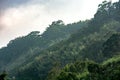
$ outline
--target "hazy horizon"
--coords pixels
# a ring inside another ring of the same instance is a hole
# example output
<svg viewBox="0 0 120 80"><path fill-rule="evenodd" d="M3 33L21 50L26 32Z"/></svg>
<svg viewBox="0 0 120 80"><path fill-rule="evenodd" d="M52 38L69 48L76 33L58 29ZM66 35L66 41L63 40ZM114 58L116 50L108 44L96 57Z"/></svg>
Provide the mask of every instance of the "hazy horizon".
<svg viewBox="0 0 120 80"><path fill-rule="evenodd" d="M89 0L91 1L85 0L49 0L13 0L0 0L0 38L1 36L0 43L0 48L4 46L11 40L16 38L17 37L25 35L31 32L32 31L39 31L42 33L52 22L53 21L59 20L63 20L65 23L66 24L76 22L82 20L91 19L94 15L97 10L98 6L103 0ZM117 0L111 0L114 2L119 1Z"/></svg>

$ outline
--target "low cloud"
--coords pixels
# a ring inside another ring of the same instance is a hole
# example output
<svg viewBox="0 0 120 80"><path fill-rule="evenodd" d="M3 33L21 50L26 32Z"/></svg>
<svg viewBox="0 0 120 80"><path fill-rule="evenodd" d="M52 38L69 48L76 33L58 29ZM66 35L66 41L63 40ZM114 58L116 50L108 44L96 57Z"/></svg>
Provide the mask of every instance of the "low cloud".
<svg viewBox="0 0 120 80"><path fill-rule="evenodd" d="M24 4L28 2L29 1L31 0L0 0L0 9L5 9L11 7L16 7L22 4Z"/></svg>
<svg viewBox="0 0 120 80"><path fill-rule="evenodd" d="M0 25L0 33L3 27Z"/></svg>
<svg viewBox="0 0 120 80"><path fill-rule="evenodd" d="M2 21L1 18L2 15L0 15L0 32L2 31L3 27L2 23L1 22Z"/></svg>

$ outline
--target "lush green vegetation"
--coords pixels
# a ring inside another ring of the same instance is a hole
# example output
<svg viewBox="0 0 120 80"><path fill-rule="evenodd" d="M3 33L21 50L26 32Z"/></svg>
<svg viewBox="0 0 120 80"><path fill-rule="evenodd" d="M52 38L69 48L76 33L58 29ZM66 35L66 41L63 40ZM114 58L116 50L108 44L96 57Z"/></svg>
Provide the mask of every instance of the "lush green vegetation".
<svg viewBox="0 0 120 80"><path fill-rule="evenodd" d="M66 25L62 22L64 21L59 20L57 21L52 22L51 26L50 24L49 26L43 34L39 34L41 33L38 31L34 31L25 36L19 37L13 40L11 40L7 46L8 47L2 47L4 48L0 49L0 68L1 70L7 68L9 70L13 69L15 67L13 66L18 66L24 63L25 63L31 59L35 56L38 55L39 52L55 44L56 43L60 42L62 40L69 38L71 34L72 34L81 28L85 26L87 26L87 21L82 21L75 23Z"/></svg>
<svg viewBox="0 0 120 80"><path fill-rule="evenodd" d="M7 74L4 70L3 73L0 73L0 80L6 80L6 78Z"/></svg>
<svg viewBox="0 0 120 80"><path fill-rule="evenodd" d="M120 80L119 76L120 74L120 22L120 0L119 1L119 2L113 3L105 1L101 4L100 4L96 13L93 19L85 21L81 21L76 23L66 25L60 20L54 22L50 25L49 26L43 34L39 34L39 32L37 31L32 32L26 36L20 37L13 40L5 47L1 49L0 50L0 69L6 68L9 70L10 76L15 76L17 80Z"/></svg>
<svg viewBox="0 0 120 80"><path fill-rule="evenodd" d="M92 61L88 60L82 61L77 61L73 63L69 64L68 64L62 69L54 67L54 68L58 70L54 71L56 70L51 70L48 76L50 78L46 80L118 80L120 79L119 74L120 76L120 55L116 54L118 55L113 57L101 63L96 63ZM117 52L120 54L120 51L118 52L118 48L120 45L120 44L117 44L120 43L120 34L115 34L113 35L104 43L107 44L109 43L109 45L111 45L110 41L113 40L113 42L115 41L116 43L112 44L112 46L109 46L110 50L108 50L108 48L104 47L103 51L105 51L110 54L108 55L112 55L114 54L112 53ZM119 46L116 49L112 47L117 46ZM52 74L58 74L53 76L52 75ZM110 51L115 51L111 53L108 52L112 52ZM106 46L108 47L108 45Z"/></svg>
<svg viewBox="0 0 120 80"><path fill-rule="evenodd" d="M55 73L59 75L55 76L54 75L55 79L48 79L51 80L118 80L120 79L119 74L120 76L120 55L119 57L115 57L110 59L110 60L105 61L104 63L100 64L90 61L84 61L76 62L72 64L67 65L63 68L59 74L57 73Z"/></svg>

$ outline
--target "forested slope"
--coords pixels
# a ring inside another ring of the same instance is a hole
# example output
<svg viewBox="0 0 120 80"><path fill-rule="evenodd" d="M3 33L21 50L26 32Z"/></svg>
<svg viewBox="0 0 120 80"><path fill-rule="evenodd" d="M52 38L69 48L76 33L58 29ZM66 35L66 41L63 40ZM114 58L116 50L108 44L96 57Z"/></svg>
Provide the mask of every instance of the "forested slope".
<svg viewBox="0 0 120 80"><path fill-rule="evenodd" d="M61 20L56 21L52 22L51 26L50 24L49 26L44 33L41 34L39 31L34 31L25 36L19 37L13 40L11 40L7 46L0 49L0 70L4 70L5 69L9 70L15 68L13 67L18 66L29 61L37 55L41 51L48 48L49 47L55 44L56 43L60 42L62 40L69 38L71 34L72 34L84 26L87 26L87 22L89 21L82 21L70 24L65 25L63 21Z"/></svg>
<svg viewBox="0 0 120 80"><path fill-rule="evenodd" d="M24 48L23 47L22 51L28 51L23 53L37 54L36 55L32 55L32 57L26 57L29 58L25 62L18 66L14 66L14 68L10 71L10 75L16 77L16 80L68 80L115 80L119 80L120 68L120 57L119 59L120 51L120 22L120 0L117 2L113 3L105 1L101 4L98 7L98 9L96 13L92 19L88 21L75 23L73 24L65 25L67 26L76 26L76 28L74 31L73 27L71 28L62 29L64 25L62 21L53 22L52 25L57 26L60 28L53 27L52 29L50 24L50 27L41 35L39 35L39 41L42 37L43 42L41 41L39 42L37 37L37 40L38 41L30 42L31 43L36 46L34 46L28 45L28 50ZM0 50L2 55L4 50L9 47L9 43L7 47ZM34 31L30 36L36 37L36 35L33 35ZM36 39L33 38L33 40L36 40ZM13 42L10 44L13 44L14 40ZM38 32L34 32L37 33L38 35ZM27 37L28 39L28 34ZM118 57L113 57L116 56Z"/></svg>
<svg viewBox="0 0 120 80"><path fill-rule="evenodd" d="M16 73L14 74L18 74L15 76L20 80L33 79L31 80L38 79L43 80L50 74L48 74L51 70L52 69L54 70L55 63L56 64L60 66L56 68L61 68L67 64L69 63L73 63L77 61L84 60L92 60L96 62L100 63L116 55L119 55L118 51L117 53L108 53L110 52L106 53L106 52L108 47L106 47L107 43L111 39L111 35L112 36L116 37L112 34L119 34L120 30L120 18L119 20L120 15L118 15L120 11L120 1L115 3L108 2L104 1L101 5L100 3L98 10L94 16L95 17L88 22L88 26L86 27L81 28L79 31L71 35L71 37L67 40L62 41L41 52L40 52L41 54L36 57L35 58L32 62L30 62L26 65L23 66L18 69L16 69ZM119 61L116 66L118 66ZM117 45L117 47L120 46L120 45ZM88 77L88 80L89 80L90 77ZM113 43L117 43L115 42L113 41ZM93 80L95 80L94 78L93 76ZM100 79L102 78L97 77ZM110 46L110 45L111 44L107 45ZM88 72L85 73L88 74ZM119 37L118 40L119 42ZM119 73L119 68L118 71ZM54 78L52 79L54 80ZM30 75L32 76L29 76Z"/></svg>

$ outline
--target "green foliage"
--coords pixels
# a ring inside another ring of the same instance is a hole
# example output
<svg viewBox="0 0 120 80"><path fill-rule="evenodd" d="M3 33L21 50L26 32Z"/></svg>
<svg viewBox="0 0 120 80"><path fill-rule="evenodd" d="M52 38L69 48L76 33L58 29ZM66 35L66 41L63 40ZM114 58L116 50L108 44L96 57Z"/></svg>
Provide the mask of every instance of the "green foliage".
<svg viewBox="0 0 120 80"><path fill-rule="evenodd" d="M6 71L2 71L4 72L0 74L0 80L6 80L6 79L7 74Z"/></svg>
<svg viewBox="0 0 120 80"><path fill-rule="evenodd" d="M112 56L120 54L120 34L118 32L117 34L113 34L103 45L103 52L105 57L112 57Z"/></svg>
<svg viewBox="0 0 120 80"><path fill-rule="evenodd" d="M63 21L60 20L56 21L52 22L52 23L46 30L43 34L39 34L41 33L38 31L34 31L25 36L19 37L13 40L11 40L7 46L8 47L2 47L4 48L0 49L0 70L4 69L5 68L9 69L10 70L17 66L19 66L26 63L31 61L32 59L33 58L38 55L39 52L40 54L40 51L44 50L53 45L61 41L62 40L69 38L71 34L75 32L82 27L87 25L87 21L85 22L81 22L65 25L64 25Z"/></svg>
<svg viewBox="0 0 120 80"><path fill-rule="evenodd" d="M107 61L102 64L98 64L109 58L120 54L119 48L120 44L119 40L120 41L119 35L120 29L120 23L119 6L120 1L115 3L108 2L104 1L103 3L99 5L98 10L94 16L94 18L88 21L84 21L66 25L60 20L52 22L43 34L41 34L37 31L32 32L26 36L21 37L17 38L14 40L10 41L10 42L7 47L0 49L0 69L5 68L3 67L10 69L11 76L15 75L16 76L16 80L47 80L119 80L120 68L119 62L120 60L115 58L115 57ZM54 63L56 63L59 62L59 66L58 64L54 65ZM90 61L92 60L96 62L94 62ZM60 68L65 67L62 69Z"/></svg>
<svg viewBox="0 0 120 80"><path fill-rule="evenodd" d="M89 21L88 26L83 27L79 30L70 36L70 38L63 41L60 41L60 43L55 44L43 51L38 52L38 55L31 61L26 64L31 64L28 67L25 63L25 65L23 65L19 68L16 68L15 73L19 80L24 80L26 76L28 80L29 79L38 79L43 80L47 77L47 78L55 80L56 78L59 74L64 75L62 74L66 75L62 77L59 77L59 79L63 78L65 79L69 78L68 79L72 78L73 79L79 79L79 78L83 79L85 78L89 80L90 78L94 80L96 77L95 78L94 75L98 78L101 79L102 74L101 70L104 70L101 65L92 63L88 66L90 67L88 68L83 68L83 66L76 67L79 65L71 65L70 68L66 69L66 71L70 69L71 72L70 73L62 72L64 73L55 72L55 69L53 65L51 65L55 62L60 62L61 66L65 66L66 64L81 60L93 60L97 62L101 62L105 60L106 60L106 56L104 56L103 50L104 46L103 45L113 34L119 32L120 30L120 26L119 28L120 22L113 18L114 17L109 18L110 15L106 15L106 11L104 14L104 8L102 13L101 11L100 14L98 9L98 11L93 19ZM45 40L51 41L53 39L58 39L58 36L54 34L57 33L61 33L60 30L61 29L65 27L66 28L63 22L59 21L58 22L54 22L49 26L52 28L47 28L48 33L47 31L43 36ZM66 25L69 26L79 26L84 25L80 22L78 23L77 23ZM68 27L65 31L65 32L69 31L69 29ZM39 66L35 66L35 64L39 64ZM32 75L34 72L36 75L37 76ZM56 74L55 77L52 75ZM108 5L108 3L103 4L106 5L104 4ZM49 36L50 33L53 34ZM95 70L93 69L90 68L95 68ZM34 69L37 69L35 72ZM102 7L101 5L100 10ZM113 54L114 56L114 53L110 53ZM93 78L89 77L92 76ZM96 72L98 74L95 74ZM59 25L62 24L61 26ZM60 27L58 28L55 27ZM55 35L54 37L52 36ZM51 74L48 73L53 73ZM59 36L61 36L60 34ZM46 76L48 75L48 77ZM51 27L52 26L54 27ZM89 72L88 70L89 69ZM74 76L75 75L77 76ZM25 77L22 77L23 76ZM70 77L67 77L68 76Z"/></svg>
<svg viewBox="0 0 120 80"><path fill-rule="evenodd" d="M72 65L70 64L70 65L68 65L64 68L61 70L61 73L59 75L56 80L119 80L120 78L119 75L120 75L120 58L118 57L118 59L116 59L116 57L111 58L110 61L109 60L107 62L104 62L105 64L98 64L94 62L84 61L84 62L82 62L80 61L80 62L77 62L77 64L79 64L79 66L78 67L75 67L76 63L73 64ZM71 71L71 67L74 66L74 69L82 69L83 68L85 69L86 71L81 72L81 71L79 72L78 70L77 72ZM111 59L114 59L115 58L116 60L113 61L111 61ZM86 67L81 67L81 66L84 66L84 64L86 64ZM65 68L67 68L67 72ZM83 64L83 63L85 63ZM87 73L86 73L87 72ZM84 75L83 75L84 74Z"/></svg>
<svg viewBox="0 0 120 80"><path fill-rule="evenodd" d="M60 74L61 67L59 62L55 62L57 63L54 63L52 68L49 72L47 77L46 80L56 80L58 75Z"/></svg>

